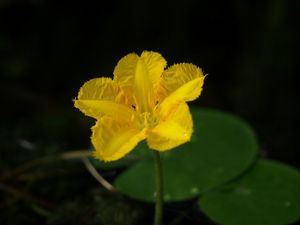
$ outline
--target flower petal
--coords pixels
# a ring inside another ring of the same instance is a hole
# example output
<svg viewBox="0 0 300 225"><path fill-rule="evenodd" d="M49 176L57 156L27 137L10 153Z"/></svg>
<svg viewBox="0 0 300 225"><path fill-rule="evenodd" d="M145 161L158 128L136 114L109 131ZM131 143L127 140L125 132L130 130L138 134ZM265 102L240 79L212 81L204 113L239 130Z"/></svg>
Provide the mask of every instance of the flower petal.
<svg viewBox="0 0 300 225"><path fill-rule="evenodd" d="M103 117L97 121L96 125L92 129L93 133L91 139L95 149L94 154L95 158L106 161L112 161L117 160L123 157L132 150L139 142L145 138L145 132L137 129L131 126L130 123L125 123L119 122L108 117Z"/></svg>
<svg viewBox="0 0 300 225"><path fill-rule="evenodd" d="M188 106L185 102L178 105L172 112L166 119L166 120L161 122L149 132L147 139L148 144L150 148L160 151L168 150L186 142L190 140L192 133L193 129L193 125L191 113L190 114Z"/></svg>
<svg viewBox="0 0 300 225"><path fill-rule="evenodd" d="M110 101L94 100L75 100L75 107L80 109L85 115L98 119L102 117L104 115L108 115L115 118L115 119L124 120L129 120L129 121L133 119L135 112L130 108L124 105L115 103L115 102Z"/></svg>
<svg viewBox="0 0 300 225"><path fill-rule="evenodd" d="M113 80L109 78L97 78L88 81L82 86L79 92L78 97L75 101L75 107L79 109L88 116L95 118L99 118L105 114L110 115L116 117L120 117L123 119L130 119L135 111L125 105L118 103L122 103L117 99L121 99L120 96L121 93L119 88Z"/></svg>
<svg viewBox="0 0 300 225"><path fill-rule="evenodd" d="M136 75L136 67L138 63L139 60L142 60L147 70L148 75L153 85L156 85L159 81L161 75L165 68L167 63L165 59L159 53L150 51L143 51L140 58L136 53L131 53L127 55L120 60L115 68L114 73L114 80L119 82L124 86L134 86L134 78Z"/></svg>
<svg viewBox="0 0 300 225"><path fill-rule="evenodd" d="M124 89L124 87L127 89L131 89L131 92L134 85L134 80L136 68L137 63L139 59L139 57L138 55L134 53L131 53L127 55L120 59L117 65L114 70L113 75L114 73L114 81L118 82Z"/></svg>
<svg viewBox="0 0 300 225"><path fill-rule="evenodd" d="M161 110L163 114L168 112L169 108L173 105L183 101L191 101L196 99L200 95L204 81L205 76L203 74L201 69L192 64L182 63L184 64L177 64L172 66L165 71L162 75L161 81L159 87L157 91L158 98L161 103Z"/></svg>
<svg viewBox="0 0 300 225"><path fill-rule="evenodd" d="M147 68L149 75L151 81L154 87L157 86L160 80L162 74L167 64L166 60L162 57L162 55L156 52L148 51L143 51L141 55L141 58L144 62Z"/></svg>
<svg viewBox="0 0 300 225"><path fill-rule="evenodd" d="M78 99L83 100L109 100L113 101L116 97L118 95L119 89L119 88L114 81L110 78L104 77L100 77L102 78L98 78L92 79L84 83L84 84L80 89L78 96Z"/></svg>
<svg viewBox="0 0 300 225"><path fill-rule="evenodd" d="M141 55L141 57L133 53L126 56L121 59L118 63L114 71L114 80L120 83L120 86L126 91L128 95L134 95L136 103L136 107L139 112L151 111L155 104L156 99L154 97L154 86L157 86L161 75L166 65L166 61L164 59L159 53L144 51Z"/></svg>

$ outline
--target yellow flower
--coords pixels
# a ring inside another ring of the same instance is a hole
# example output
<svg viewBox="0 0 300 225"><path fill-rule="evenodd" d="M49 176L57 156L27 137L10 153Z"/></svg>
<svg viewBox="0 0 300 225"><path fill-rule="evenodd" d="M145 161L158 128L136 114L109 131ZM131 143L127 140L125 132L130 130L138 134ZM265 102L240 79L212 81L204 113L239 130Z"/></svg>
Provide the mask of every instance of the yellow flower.
<svg viewBox="0 0 300 225"><path fill-rule="evenodd" d="M188 106L185 102L194 100L200 95L204 81L204 77L201 69L192 64L184 63L174 65L165 70L166 65L166 61L159 53L147 51L143 51L140 57L134 53L128 54L119 61L114 71L114 78L97 78L87 81L80 89L77 99L75 99L75 106L88 116L95 118L97 120L96 125L92 127L92 135L91 140L95 148L94 155L98 160L111 161L119 159L131 151L141 141L146 139L149 147L154 150L161 151L166 151L190 140L193 129L193 124L191 115Z"/></svg>

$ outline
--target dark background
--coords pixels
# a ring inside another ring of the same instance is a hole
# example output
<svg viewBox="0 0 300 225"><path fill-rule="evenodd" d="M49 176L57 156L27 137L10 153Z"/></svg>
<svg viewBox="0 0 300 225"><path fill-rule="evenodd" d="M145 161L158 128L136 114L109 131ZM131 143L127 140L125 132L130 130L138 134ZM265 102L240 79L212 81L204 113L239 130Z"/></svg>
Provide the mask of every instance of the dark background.
<svg viewBox="0 0 300 225"><path fill-rule="evenodd" d="M142 50L151 50L160 52L166 59L169 65L178 62L191 62L201 67L208 74L202 95L195 104L201 106L212 107L234 113L249 122L257 133L263 155L299 167L299 92L299 21L300 1L272 0L199 1L195 0L151 1L130 0L126 1L99 1L95 4L82 1L62 2L39 0L26 1L0 0L0 95L1 99L0 156L1 168L9 168L28 159L52 153L85 148L90 145L90 127L93 121L82 115L73 105L72 101L76 96L81 85L88 79L100 76L111 76L114 68L119 59L128 53L135 52L140 54Z"/></svg>

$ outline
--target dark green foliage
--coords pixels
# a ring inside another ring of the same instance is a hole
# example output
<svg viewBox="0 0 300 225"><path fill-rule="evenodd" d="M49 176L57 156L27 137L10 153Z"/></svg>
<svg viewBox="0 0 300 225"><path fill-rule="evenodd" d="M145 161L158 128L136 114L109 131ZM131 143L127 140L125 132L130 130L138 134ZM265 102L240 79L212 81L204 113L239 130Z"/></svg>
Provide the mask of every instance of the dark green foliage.
<svg viewBox="0 0 300 225"><path fill-rule="evenodd" d="M280 225L289 224L300 219L300 172L292 167L274 161L260 160L241 178L212 192L204 194L199 201L200 207L208 216L218 223L226 225Z"/></svg>

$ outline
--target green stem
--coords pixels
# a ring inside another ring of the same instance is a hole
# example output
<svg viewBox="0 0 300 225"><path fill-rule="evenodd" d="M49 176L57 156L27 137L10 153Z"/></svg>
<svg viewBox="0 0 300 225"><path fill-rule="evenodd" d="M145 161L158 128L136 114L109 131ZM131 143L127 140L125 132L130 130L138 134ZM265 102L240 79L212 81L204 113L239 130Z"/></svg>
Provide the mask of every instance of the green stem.
<svg viewBox="0 0 300 225"><path fill-rule="evenodd" d="M154 221L154 225L162 225L163 209L163 181L162 166L161 162L160 153L159 152L154 150L154 155L155 173L155 178L156 196L155 215Z"/></svg>

